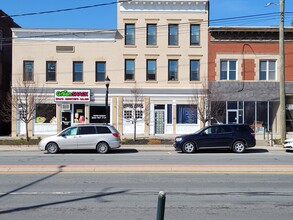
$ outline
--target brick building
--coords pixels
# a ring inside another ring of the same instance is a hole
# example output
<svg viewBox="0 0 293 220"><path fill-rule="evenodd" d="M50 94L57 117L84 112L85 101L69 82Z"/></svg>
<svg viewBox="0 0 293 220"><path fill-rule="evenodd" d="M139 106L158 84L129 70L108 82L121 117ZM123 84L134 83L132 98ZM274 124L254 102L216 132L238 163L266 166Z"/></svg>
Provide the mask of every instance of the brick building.
<svg viewBox="0 0 293 220"><path fill-rule="evenodd" d="M266 130L271 130L277 137L280 133L280 125L278 121L279 107L279 73L278 69L279 57L279 29L272 27L210 27L209 54L209 72L208 77L210 86L212 92L220 94L219 98L225 102L225 111L218 119L225 123L248 123L255 129L256 133L262 134ZM285 77L286 107L286 128L288 133L293 132L293 52L293 28L290 27L285 29Z"/></svg>

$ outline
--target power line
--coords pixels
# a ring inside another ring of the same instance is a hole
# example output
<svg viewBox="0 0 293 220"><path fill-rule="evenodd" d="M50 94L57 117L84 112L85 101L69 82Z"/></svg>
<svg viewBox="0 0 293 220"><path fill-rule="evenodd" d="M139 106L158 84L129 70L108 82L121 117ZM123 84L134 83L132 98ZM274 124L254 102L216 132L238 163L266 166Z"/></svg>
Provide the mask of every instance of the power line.
<svg viewBox="0 0 293 220"><path fill-rule="evenodd" d="M91 8L106 6L130 1L132 0L121 0L119 1L112 2L106 3L102 3L93 5L83 6L72 8L61 9L45 11L37 12L26 13L20 14L9 15L5 16L1 16L1 18L12 17L20 17L29 16L45 14L57 13L70 11L86 9Z"/></svg>

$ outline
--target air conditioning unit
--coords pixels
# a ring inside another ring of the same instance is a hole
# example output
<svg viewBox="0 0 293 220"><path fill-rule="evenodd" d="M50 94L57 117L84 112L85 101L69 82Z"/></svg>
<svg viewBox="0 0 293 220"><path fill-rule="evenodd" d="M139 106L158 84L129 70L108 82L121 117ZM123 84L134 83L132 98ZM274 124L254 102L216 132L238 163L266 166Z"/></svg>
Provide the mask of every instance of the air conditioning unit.
<svg viewBox="0 0 293 220"><path fill-rule="evenodd" d="M62 104L62 111L70 111L71 109L70 108L70 104Z"/></svg>

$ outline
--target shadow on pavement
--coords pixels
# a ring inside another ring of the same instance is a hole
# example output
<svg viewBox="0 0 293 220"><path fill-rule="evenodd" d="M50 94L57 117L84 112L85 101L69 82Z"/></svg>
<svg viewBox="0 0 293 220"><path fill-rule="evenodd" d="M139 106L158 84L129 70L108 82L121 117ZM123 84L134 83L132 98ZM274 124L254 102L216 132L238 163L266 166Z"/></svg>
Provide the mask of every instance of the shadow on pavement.
<svg viewBox="0 0 293 220"><path fill-rule="evenodd" d="M56 154L100 154L95 150L61 150ZM138 150L137 150L133 148L134 149L114 149L108 152L107 154L117 154L134 153L138 153ZM51 154L46 153L48 152L44 152L44 154L53 155Z"/></svg>
<svg viewBox="0 0 293 220"><path fill-rule="evenodd" d="M203 149L196 151L195 154L205 154L214 153L225 154L223 153L228 154L226 153L237 154L232 151L233 150L226 149ZM240 155L242 154L246 154L250 153L248 154L257 153L266 153L270 152L266 149L262 148L248 148L250 149L246 149L246 151L242 153L240 153ZM179 154L183 152L178 152ZM185 154L184 152L183 154Z"/></svg>

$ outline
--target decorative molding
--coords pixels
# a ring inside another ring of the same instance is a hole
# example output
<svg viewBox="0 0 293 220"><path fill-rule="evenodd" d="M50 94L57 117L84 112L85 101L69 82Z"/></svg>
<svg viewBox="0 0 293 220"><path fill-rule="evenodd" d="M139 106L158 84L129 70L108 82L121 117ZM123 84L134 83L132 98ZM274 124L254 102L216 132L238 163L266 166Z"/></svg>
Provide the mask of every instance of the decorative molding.
<svg viewBox="0 0 293 220"><path fill-rule="evenodd" d="M172 11L181 12L193 12L204 13L208 11L208 0L200 0L196 1L186 0L175 0L171 1L163 0L134 0L126 2L121 2L120 5L120 11L123 12L140 12L144 11L153 12L168 12Z"/></svg>

